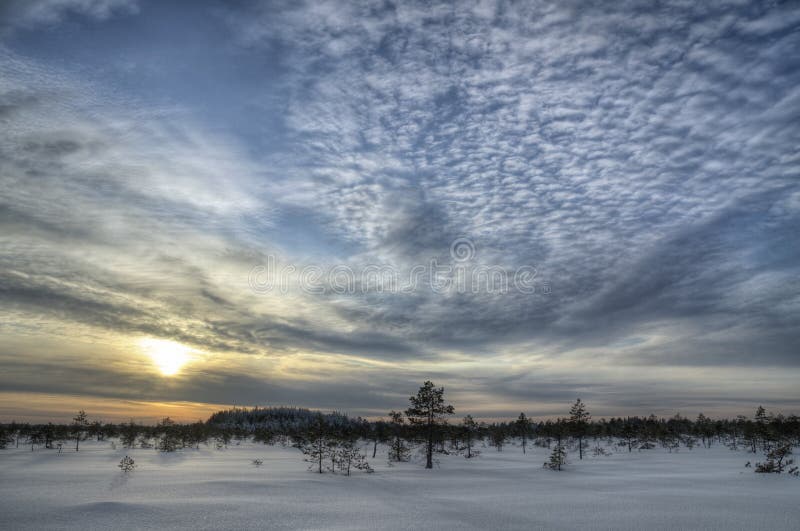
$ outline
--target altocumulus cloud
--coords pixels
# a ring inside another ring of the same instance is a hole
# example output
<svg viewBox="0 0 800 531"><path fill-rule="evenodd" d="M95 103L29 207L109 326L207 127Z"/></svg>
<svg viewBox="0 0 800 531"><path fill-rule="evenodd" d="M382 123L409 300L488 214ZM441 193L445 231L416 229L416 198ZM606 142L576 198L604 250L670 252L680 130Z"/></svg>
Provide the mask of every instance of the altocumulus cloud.
<svg viewBox="0 0 800 531"><path fill-rule="evenodd" d="M800 359L800 247L795 233L800 223L800 9L790 3L719 2L690 5L680 2L464 2L433 5L413 2L199 3L190 9L166 2L12 2L1 12L0 77L0 191L2 331L16 346L0 351L3 389L73 393L218 403L282 401L363 411L401 400L420 378L437 377L488 414L513 414L517 405L538 404L540 413L578 393L610 412L647 407L736 407L759 399L792 409L799 398L784 378L797 372ZM283 265L387 265L405 274L430 259L450 262L449 245L458 237L475 242L474 264L511 270L532 265L550 293L436 293L424 287L408 293L254 293L247 285L249 271L272 255ZM169 385L143 377L121 364L106 366L28 346L43 338L68 340L73 331L120 340L146 335L173 339L209 353L202 364ZM157 28L166 20L184 44L175 45ZM58 46L76 27L86 29L60 53ZM111 376L122 383L113 390L98 383ZM68 383L52 367L67 365ZM661 402L645 401L654 388Z"/></svg>

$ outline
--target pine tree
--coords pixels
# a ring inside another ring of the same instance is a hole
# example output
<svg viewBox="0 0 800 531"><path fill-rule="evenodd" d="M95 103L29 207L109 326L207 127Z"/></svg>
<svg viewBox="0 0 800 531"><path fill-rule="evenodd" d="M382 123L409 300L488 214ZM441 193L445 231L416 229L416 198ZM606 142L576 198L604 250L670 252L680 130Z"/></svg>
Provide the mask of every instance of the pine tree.
<svg viewBox="0 0 800 531"><path fill-rule="evenodd" d="M466 451L465 457L469 459L478 455L478 452L473 451L473 439L477 431L478 425L471 415L467 415L462 422L461 428L464 445L463 450Z"/></svg>
<svg viewBox="0 0 800 531"><path fill-rule="evenodd" d="M562 465L566 463L566 452L562 444L560 442L554 446L550 456L549 461L544 465L552 470L562 470Z"/></svg>
<svg viewBox="0 0 800 531"><path fill-rule="evenodd" d="M695 430L701 438L703 446L707 448L710 448L712 444L714 433L714 426L712 420L707 417L702 413L699 413L695 423Z"/></svg>
<svg viewBox="0 0 800 531"><path fill-rule="evenodd" d="M404 462L408 460L409 454L409 450L402 437L402 433L404 425L404 420L402 412L392 411L389 413L392 433L392 441L389 450L389 462Z"/></svg>
<svg viewBox="0 0 800 531"><path fill-rule="evenodd" d="M642 429L639 434L638 441L639 443L638 450L649 450L655 448L656 433L658 429L659 423L658 418L652 413L645 421Z"/></svg>
<svg viewBox="0 0 800 531"><path fill-rule="evenodd" d="M772 416L766 412L763 406L759 406L756 411L755 420L756 427L755 429L756 435L762 447L765 452L769 451L771 444L770 424L772 421Z"/></svg>
<svg viewBox="0 0 800 531"><path fill-rule="evenodd" d="M102 440L104 435L103 430L103 426L102 422L98 421L93 421L89 426L86 434L90 437L95 437L98 442Z"/></svg>
<svg viewBox="0 0 800 531"><path fill-rule="evenodd" d="M31 451L34 451L34 447L43 443L44 439L44 436L41 429L34 429L28 433L27 441L26 442L31 445Z"/></svg>
<svg viewBox="0 0 800 531"><path fill-rule="evenodd" d="M227 448L233 437L232 431L228 428L222 428L216 438L217 442L217 449ZM267 430L262 430L258 433L254 432L254 440L266 444L272 444L272 433Z"/></svg>
<svg viewBox="0 0 800 531"><path fill-rule="evenodd" d="M578 440L579 455L579 459L582 459L583 445L583 438L585 437L588 427L588 423L592 417L586 410L585 405L579 397L570 410L570 417L569 421L571 425L572 431Z"/></svg>
<svg viewBox="0 0 800 531"><path fill-rule="evenodd" d="M426 381L415 396L410 396L411 407L406 410L406 416L413 425L419 426L424 430L426 441L426 469L433 469L432 455L434 442L439 426L445 422L445 416L453 414L454 410L453 406L445 403L443 396L444 388L435 388L431 381Z"/></svg>
<svg viewBox="0 0 800 531"><path fill-rule="evenodd" d="M323 461L331 455L331 442L329 439L327 426L321 414L317 414L315 421L309 432L309 439L301 446L301 450L305 456L305 461L311 463L309 470L316 468L319 474L323 474Z"/></svg>
<svg viewBox="0 0 800 531"><path fill-rule="evenodd" d="M51 422L47 422L49 423L43 427L41 431L44 439L44 445L46 449L52 449L55 436L55 426ZM78 451L77 444L76 442L76 451ZM73 427L70 429L74 431Z"/></svg>
<svg viewBox="0 0 800 531"><path fill-rule="evenodd" d="M638 444L637 437L637 432L636 428L630 420L631 419L627 419L622 427L621 436L625 443L629 451L629 453L632 452L632 448Z"/></svg>
<svg viewBox="0 0 800 531"><path fill-rule="evenodd" d="M564 427L562 419L559 419L556 423L555 427L556 443L552 450L548 461L544 463L544 467L549 469L558 471L562 470L562 466L566 463L567 457L567 453L563 443L563 435Z"/></svg>
<svg viewBox="0 0 800 531"><path fill-rule="evenodd" d="M87 416L85 411L81 410L76 417L73 418L72 431L74 437L76 442L76 452L79 451L79 443L84 437L85 432L89 424Z"/></svg>
<svg viewBox="0 0 800 531"><path fill-rule="evenodd" d="M136 441L140 431L140 427L131 420L129 424L124 424L120 426L120 441L124 448L130 449L135 447Z"/></svg>
<svg viewBox="0 0 800 531"><path fill-rule="evenodd" d="M491 444L495 447L498 452L502 452L503 447L505 443L506 438L506 434L502 426L495 426L493 430L490 433L490 440Z"/></svg>
<svg viewBox="0 0 800 531"><path fill-rule="evenodd" d="M175 422L168 417L164 417L158 425L158 429L160 430L161 434L157 444L157 449L162 452L174 452L177 448L179 442L175 427Z"/></svg>

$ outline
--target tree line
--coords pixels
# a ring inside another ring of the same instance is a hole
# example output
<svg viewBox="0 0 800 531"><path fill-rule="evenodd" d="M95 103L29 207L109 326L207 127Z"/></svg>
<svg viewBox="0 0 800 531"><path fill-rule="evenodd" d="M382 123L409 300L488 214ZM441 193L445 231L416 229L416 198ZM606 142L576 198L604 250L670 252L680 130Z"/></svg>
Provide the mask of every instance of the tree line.
<svg viewBox="0 0 800 531"><path fill-rule="evenodd" d="M589 453L596 456L608 453L610 447L624 452L645 451L660 447L670 452L702 446L724 445L732 449L764 454L766 461L755 463L757 472L798 472L790 457L793 447L800 445L800 417L772 415L759 405L753 417L739 416L733 419L713 419L701 414L692 419L677 415L667 418L652 415L593 419L585 403L578 398L563 418L534 421L523 412L513 421L480 423L470 415L454 421L455 408L445 400L443 388L426 381L410 399L404 411L390 411L386 419L372 420L353 418L338 412L325 414L301 408L236 408L215 413L205 422L182 424L167 418L152 426L132 422L118 424L93 421L81 410L69 424L34 424L14 422L0 425L0 449L11 445L62 450L66 444L80 452L80 442L88 439L109 440L126 448L151 448L164 452L210 445L222 450L230 444L248 440L269 444L291 445L301 450L310 468L319 473L339 471L348 475L353 470L371 471L368 454L375 460L379 445L385 445L389 463L409 461L416 450L424 458L425 468L433 468L439 455L457 454L469 459L478 457L486 447L500 452L510 445L526 454L532 446L548 449L549 457L543 466L560 471L572 451L581 461Z"/></svg>

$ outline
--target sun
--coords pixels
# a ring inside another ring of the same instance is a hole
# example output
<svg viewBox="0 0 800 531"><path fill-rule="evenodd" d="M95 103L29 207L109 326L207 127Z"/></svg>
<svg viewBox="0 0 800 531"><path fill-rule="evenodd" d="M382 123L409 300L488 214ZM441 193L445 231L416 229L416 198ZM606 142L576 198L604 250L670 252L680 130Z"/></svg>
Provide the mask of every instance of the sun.
<svg viewBox="0 0 800 531"><path fill-rule="evenodd" d="M144 338L139 341L140 347L152 360L163 376L173 376L177 374L184 365L192 359L191 354L194 350L184 345L170 340L150 338Z"/></svg>

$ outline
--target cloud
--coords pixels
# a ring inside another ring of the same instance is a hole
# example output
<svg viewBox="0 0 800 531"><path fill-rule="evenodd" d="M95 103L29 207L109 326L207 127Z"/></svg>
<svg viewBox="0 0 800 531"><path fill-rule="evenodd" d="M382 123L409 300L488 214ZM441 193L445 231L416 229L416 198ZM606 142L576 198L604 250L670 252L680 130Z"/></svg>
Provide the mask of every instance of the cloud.
<svg viewBox="0 0 800 531"><path fill-rule="evenodd" d="M7 0L0 9L0 30L7 30L14 27L25 28L31 28L39 26L52 26L58 24L69 14L75 14L98 20L105 20L117 14L130 14L138 12L138 0Z"/></svg>
<svg viewBox="0 0 800 531"><path fill-rule="evenodd" d="M176 65L154 53L147 75L133 82L115 72L85 77L18 43L0 50L0 223L3 227L0 284L8 312L19 327L45 315L39 334L47 336L67 322L126 337L144 334L167 337L226 355L268 360L278 365L325 358L331 376L347 383L320 387L318 392L273 378L268 389L236 373L224 373L213 393L189 382L175 400L223 402L225 385L247 389L236 400L298 398L302 390L343 407L358 400L345 391L354 360L375 370L367 375L393 399L406 396L413 381L432 374L486 400L505 405L538 398L524 389L535 384L542 404L582 391L607 403L644 401L648 385L661 384L666 402L737 400L735 389L720 383L713 396L690 388L688 369L738 371L761 366L789 372L797 369L800 254L793 242L800 215L799 128L798 10L792 5L744 6L732 1L698 5L630 1L616 4L470 2L458 6L368 2L246 3L209 10L226 24L226 40L200 62ZM477 252L467 267L496 266L507 272L531 265L550 293L437 293L425 284L411 293L252 293L247 274L270 254L283 266L391 266L402 277L433 259L451 266L450 244L459 237L471 240ZM76 12L101 20L131 10L120 3L9 4L2 19L31 31ZM187 95L179 107L147 90L167 84L158 72L179 67L231 92ZM624 386L610 374L593 387L598 370L653 370L644 385ZM219 61L243 62L250 69L218 85ZM252 131L240 132L232 115L239 104L252 113ZM136 22L148 28L158 14L142 10ZM219 109L211 122L200 107ZM750 401L758 392L750 388L738 398ZM555 383L530 375L543 370Z"/></svg>
<svg viewBox="0 0 800 531"><path fill-rule="evenodd" d="M797 39L789 30L796 14L788 8L741 10L734 4L703 6L652 5L629 1L613 8L571 4L551 6L478 3L457 11L441 6L358 4L342 8L326 2L280 9L270 6L259 16L230 14L245 43L271 49L281 43L298 86L287 121L312 163L316 194L301 200L323 205L333 236L360 242L365 254L402 262L399 251L415 259L461 233L472 236L488 261L535 265L553 284L552 298L507 296L499 305L492 297L428 298L408 306L392 297L353 312L380 327L406 322L405 335L438 346L471 343L479 349L524 337L570 345L594 341L611 343L650 323L691 318L711 336L733 320L741 333L731 336L739 350L770 348L756 357L707 355L704 341L687 343L690 353L660 356L660 363L796 363L794 325L768 307L796 306L799 294L793 288L769 292L769 302L736 300L731 296L754 276L782 278L785 266L796 271L796 261L751 260L764 241L781 247L797 219L788 212L767 221L762 215L798 189L789 139L798 140L792 109L780 117L772 111L796 96L797 62L780 52ZM782 341L763 343L755 329L783 329ZM408 211L396 190L417 190Z"/></svg>

